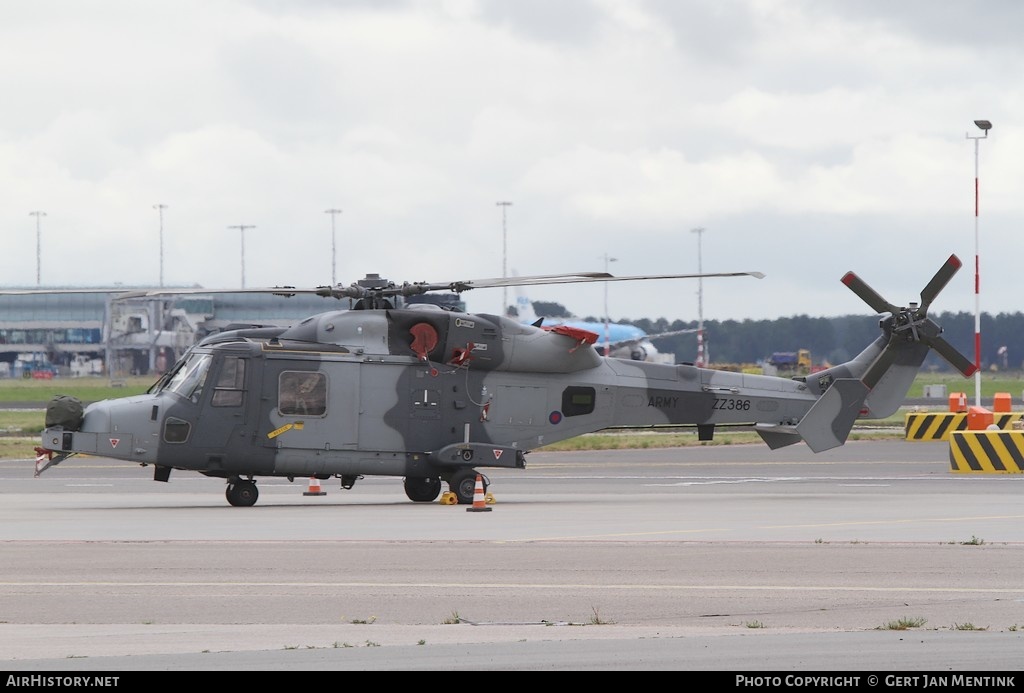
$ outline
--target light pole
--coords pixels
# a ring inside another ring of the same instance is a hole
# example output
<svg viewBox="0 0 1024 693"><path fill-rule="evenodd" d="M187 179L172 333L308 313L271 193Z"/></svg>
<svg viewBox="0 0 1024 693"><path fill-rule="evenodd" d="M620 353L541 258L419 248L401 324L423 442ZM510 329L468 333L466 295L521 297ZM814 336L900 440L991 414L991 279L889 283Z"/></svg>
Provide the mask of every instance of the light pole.
<svg viewBox="0 0 1024 693"><path fill-rule="evenodd" d="M698 276L698 317L697 348L696 367L705 367L705 361L702 299L703 295L702 286L702 277ZM701 243L702 235L705 230L702 226L690 230L697 234L698 244L698 275L702 274L702 248Z"/></svg>
<svg viewBox="0 0 1024 693"><path fill-rule="evenodd" d="M608 303L608 287L609 281L604 282L604 314L605 342L604 355L608 357L610 348L610 323ZM608 275L609 263L617 261L617 259L609 257L606 252L604 255L604 272Z"/></svg>
<svg viewBox="0 0 1024 693"><path fill-rule="evenodd" d="M244 234L246 230L254 228L256 227L252 225L246 225L235 225L227 227L240 230L241 242L241 288L245 289L245 251Z"/></svg>
<svg viewBox="0 0 1024 693"><path fill-rule="evenodd" d="M160 288L164 288L164 245L163 240L164 236L163 219L163 210L167 208L167 205L163 204L156 204L152 207L157 210L159 215L159 284Z"/></svg>
<svg viewBox="0 0 1024 693"><path fill-rule="evenodd" d="M47 215L44 211L31 211L30 216L36 216L37 256L37 286L41 286L41 235L40 218Z"/></svg>
<svg viewBox="0 0 1024 693"><path fill-rule="evenodd" d="M336 215L342 213L342 210L334 208L325 210L326 213L331 215L331 248L332 286L337 285L336 272L336 256L335 233L335 223Z"/></svg>
<svg viewBox="0 0 1024 693"><path fill-rule="evenodd" d="M503 242L502 265L502 278L507 278L507 226L506 224L507 208L513 204L509 201L498 201L496 204L502 208L502 234ZM502 314L507 316L509 306L507 296L508 287L503 287L503 303Z"/></svg>
<svg viewBox="0 0 1024 693"><path fill-rule="evenodd" d="M980 325L980 271L979 248L979 176L978 172L979 160L979 140L986 139L993 124L987 120L975 120L974 123L984 134L973 136L967 133L966 138L974 141L974 166L975 170L974 187L974 230L975 252L975 372L975 396L976 406L981 406L981 348Z"/></svg>

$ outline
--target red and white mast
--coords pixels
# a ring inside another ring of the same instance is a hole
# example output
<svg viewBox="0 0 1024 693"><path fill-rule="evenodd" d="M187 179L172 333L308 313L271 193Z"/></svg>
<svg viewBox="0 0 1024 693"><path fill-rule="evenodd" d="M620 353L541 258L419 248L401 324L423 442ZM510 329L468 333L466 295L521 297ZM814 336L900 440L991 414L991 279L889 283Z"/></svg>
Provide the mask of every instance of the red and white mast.
<svg viewBox="0 0 1024 693"><path fill-rule="evenodd" d="M980 136L972 136L968 133L966 138L974 140L974 166L975 170L974 187L974 229L975 251L975 387L975 400L977 406L981 406L981 348L980 325L980 275L979 244L979 228L978 224L979 212L979 177L978 173L979 151L979 140L987 138L988 132L992 125L990 121L984 120L974 120L975 125L985 133Z"/></svg>

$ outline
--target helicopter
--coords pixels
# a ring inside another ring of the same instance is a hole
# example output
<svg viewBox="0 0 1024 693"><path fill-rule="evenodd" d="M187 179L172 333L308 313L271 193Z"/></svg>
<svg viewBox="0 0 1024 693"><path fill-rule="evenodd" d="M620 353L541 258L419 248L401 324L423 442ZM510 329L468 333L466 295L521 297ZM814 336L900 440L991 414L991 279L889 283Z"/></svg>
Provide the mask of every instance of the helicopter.
<svg viewBox="0 0 1024 693"><path fill-rule="evenodd" d="M288 326L244 326L208 335L186 351L145 394L92 402L86 406L59 395L48 405L35 474L76 455L104 456L153 467L153 480L168 483L172 471L190 471L225 480L227 503L241 508L256 505L258 477L339 481L344 490L369 476L402 477L407 499L420 503L437 501L446 483L448 502L471 505L482 481L485 491L491 483L479 468L524 469L531 450L584 434L614 428L693 427L701 441L712 440L717 427L752 428L772 450L804 441L816 454L844 444L856 420L890 417L900 405L931 348L966 377L977 367L941 337L942 329L926 314L932 302L962 265L952 254L922 290L920 303L892 305L851 271L841 281L880 315L880 335L849 361L806 376L787 378L603 356L595 348L597 333L566 325L523 324L512 318L426 303L401 303L401 298L437 291L460 293L486 287L722 276L765 276L758 272L620 277L600 272L431 283L395 283L374 274L349 285L244 289L291 296L301 292L350 301L350 308L317 313Z"/></svg>

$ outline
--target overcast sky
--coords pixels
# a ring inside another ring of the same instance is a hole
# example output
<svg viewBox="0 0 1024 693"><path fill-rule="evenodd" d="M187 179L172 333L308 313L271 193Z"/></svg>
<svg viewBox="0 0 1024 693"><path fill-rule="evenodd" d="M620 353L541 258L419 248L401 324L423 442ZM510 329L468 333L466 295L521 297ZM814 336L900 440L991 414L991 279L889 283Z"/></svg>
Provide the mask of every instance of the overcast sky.
<svg viewBox="0 0 1024 693"><path fill-rule="evenodd" d="M975 256L979 258L982 312L1021 310L1024 219L1024 43L1024 4L1017 1L867 0L340 0L0 1L0 176L0 286L45 286L158 286L161 272L160 212L162 204L164 285L238 286L348 284L372 272L395 281L433 281L604 270L620 275L761 271L766 277L615 282L606 286L610 317L709 320L873 313L839 279L852 269L893 304L910 303L951 253L965 264L933 306L933 312L975 310ZM533 287L530 299L560 302L580 316L604 314L605 285ZM463 295L471 311L499 312L506 291L491 288ZM988 139L977 141L976 118L993 122ZM975 149L980 181L980 214L975 218ZM336 265L332 266L332 220L336 230Z"/></svg>

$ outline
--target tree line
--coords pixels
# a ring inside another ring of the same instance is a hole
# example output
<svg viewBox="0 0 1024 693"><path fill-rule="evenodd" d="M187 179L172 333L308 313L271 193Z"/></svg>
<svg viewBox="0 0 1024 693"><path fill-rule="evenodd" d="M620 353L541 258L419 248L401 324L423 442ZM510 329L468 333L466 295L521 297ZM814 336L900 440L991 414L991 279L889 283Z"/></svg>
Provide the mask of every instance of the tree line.
<svg viewBox="0 0 1024 693"><path fill-rule="evenodd" d="M879 327L880 316L847 315L836 317L810 317L805 314L771 320L704 320L704 342L708 360L713 365L745 365L761 363L775 352L795 352L801 349L809 349L815 365L842 363L851 359L881 334ZM984 371L1024 370L1024 312L992 314L982 313L980 317L981 366ZM942 336L972 362L975 357L975 318L973 313L963 312L929 315L943 330ZM690 333L657 338L655 343L661 353L675 353L677 363L693 363L697 353L697 334ZM698 322L647 318L632 320L627 318L615 321L636 325L651 335L666 332L698 328ZM934 372L953 372L952 366L933 351L926 358L923 369ZM567 317L561 305L537 301L533 303L537 314L555 317ZM586 321L599 321L603 318L587 317Z"/></svg>
<svg viewBox="0 0 1024 693"><path fill-rule="evenodd" d="M879 316L852 315L813 318L804 314L772 320L704 320L704 343L710 363L729 364L759 363L775 352L809 349L814 364L837 364L849 360L880 335ZM1024 313L982 314L980 320L980 360L982 369L988 371L1021 370L1024 356ZM973 362L975 355L975 316L966 312L955 313L945 312L932 317L943 329L942 337ZM655 343L660 351L675 353L677 362L693 362L697 353L696 333L659 338ZM632 322L649 334L698 327L697 322L640 319ZM923 369L934 372L952 372L953 368L933 350L926 359Z"/></svg>

